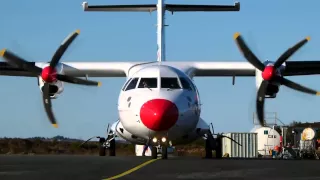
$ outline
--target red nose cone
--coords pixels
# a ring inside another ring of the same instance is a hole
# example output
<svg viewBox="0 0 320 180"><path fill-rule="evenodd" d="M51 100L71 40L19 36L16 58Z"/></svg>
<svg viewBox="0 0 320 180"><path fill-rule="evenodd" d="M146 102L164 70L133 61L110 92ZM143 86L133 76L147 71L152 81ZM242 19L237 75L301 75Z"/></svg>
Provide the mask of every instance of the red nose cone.
<svg viewBox="0 0 320 180"><path fill-rule="evenodd" d="M50 67L50 66L46 67L42 70L41 76L44 81L48 82L52 82L56 81L56 75L57 73L55 69Z"/></svg>
<svg viewBox="0 0 320 180"><path fill-rule="evenodd" d="M178 119L179 113L178 109L176 105L170 101L163 99L153 99L143 104L140 110L140 117L143 124L148 128L155 131L162 131L167 130L173 126L177 121Z"/></svg>
<svg viewBox="0 0 320 180"><path fill-rule="evenodd" d="M274 67L272 66L266 66L263 72L262 71L262 76L264 80L269 80L273 77L274 71Z"/></svg>

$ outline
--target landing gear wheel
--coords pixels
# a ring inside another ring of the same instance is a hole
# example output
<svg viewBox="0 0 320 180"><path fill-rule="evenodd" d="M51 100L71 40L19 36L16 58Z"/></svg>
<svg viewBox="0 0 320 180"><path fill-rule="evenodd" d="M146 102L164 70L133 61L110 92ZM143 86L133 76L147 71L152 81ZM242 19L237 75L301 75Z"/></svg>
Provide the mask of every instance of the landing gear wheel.
<svg viewBox="0 0 320 180"><path fill-rule="evenodd" d="M222 151L221 146L218 146L216 150L216 158L218 159L222 159Z"/></svg>
<svg viewBox="0 0 320 180"><path fill-rule="evenodd" d="M152 159L157 159L157 147L153 146L152 147L151 151L152 157Z"/></svg>
<svg viewBox="0 0 320 180"><path fill-rule="evenodd" d="M116 156L116 144L115 139L114 139L110 141L109 154L109 156Z"/></svg>
<svg viewBox="0 0 320 180"><path fill-rule="evenodd" d="M222 137L218 137L220 138L217 138L216 144L217 142L216 149L216 157L217 159L221 159L222 157Z"/></svg>
<svg viewBox="0 0 320 180"><path fill-rule="evenodd" d="M210 143L208 141L210 140L206 140L205 151L205 158L210 159L212 158L213 154L212 153L212 149Z"/></svg>
<svg viewBox="0 0 320 180"><path fill-rule="evenodd" d="M103 146L104 141L105 143L105 138L100 138L99 141L99 156L106 156L106 148L104 147Z"/></svg>
<svg viewBox="0 0 320 180"><path fill-rule="evenodd" d="M210 159L212 158L213 154L212 155L212 151L214 148L214 144L215 142L212 136L213 135L209 135L205 142L205 158Z"/></svg>
<svg viewBox="0 0 320 180"><path fill-rule="evenodd" d="M167 146L163 146L161 147L162 149L162 159L167 159L168 158L168 154L167 149L168 151Z"/></svg>

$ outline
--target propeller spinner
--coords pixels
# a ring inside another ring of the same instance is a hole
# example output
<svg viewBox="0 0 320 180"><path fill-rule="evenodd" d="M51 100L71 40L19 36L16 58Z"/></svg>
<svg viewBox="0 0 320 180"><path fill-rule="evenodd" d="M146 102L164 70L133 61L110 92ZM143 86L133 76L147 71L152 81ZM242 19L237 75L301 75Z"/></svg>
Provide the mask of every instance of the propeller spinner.
<svg viewBox="0 0 320 180"><path fill-rule="evenodd" d="M291 56L305 44L310 40L310 37L307 37L296 44L292 47L291 47L280 56L275 63L269 63L268 65L264 65L254 54L249 48L239 33L235 33L234 38L236 42L238 47L243 55L247 60L250 63L256 68L262 71L262 76L263 80L257 93L256 108L257 113L260 125L264 126L264 107L265 95L267 90L268 84L273 83L278 83L286 86L292 89L305 93L313 95L320 95L320 92L311 89L303 86L283 77L278 70L284 62L286 62L290 56Z"/></svg>
<svg viewBox="0 0 320 180"><path fill-rule="evenodd" d="M100 86L101 84L100 82L90 81L91 80L86 80L71 76L60 74L58 74L56 68L62 56L65 52L69 46L79 34L81 31L77 30L72 33L62 42L60 46L56 51L48 67L41 68L36 66L29 63L25 60L6 49L0 50L0 57L3 57L10 65L19 67L33 74L37 77L41 77L44 80L43 98L44 107L51 123L54 127L58 128L57 122L52 110L51 99L49 93L49 84L58 80L70 83L82 85L93 86Z"/></svg>

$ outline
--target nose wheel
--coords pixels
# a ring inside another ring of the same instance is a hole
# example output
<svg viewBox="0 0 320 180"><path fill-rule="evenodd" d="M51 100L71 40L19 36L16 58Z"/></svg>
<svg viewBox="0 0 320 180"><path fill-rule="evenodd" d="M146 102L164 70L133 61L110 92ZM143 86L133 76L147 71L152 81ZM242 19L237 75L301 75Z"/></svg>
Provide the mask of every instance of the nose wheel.
<svg viewBox="0 0 320 180"><path fill-rule="evenodd" d="M162 145L164 146L152 146L151 153L152 160L153 159L157 159L158 157L158 149L161 149L161 159L168 159L168 146L166 145Z"/></svg>
<svg viewBox="0 0 320 180"><path fill-rule="evenodd" d="M157 140L154 140L155 139L157 138L154 138L153 141L152 147L151 150L151 155L152 159L157 159L158 157L158 150L161 150L161 159L168 159L168 147L172 145L170 144L172 143L168 142L167 138L163 138L162 137L161 142Z"/></svg>
<svg viewBox="0 0 320 180"><path fill-rule="evenodd" d="M169 147L165 146L160 147L163 149L161 151L162 155L162 159L167 159L168 157L168 150L167 152L168 148Z"/></svg>

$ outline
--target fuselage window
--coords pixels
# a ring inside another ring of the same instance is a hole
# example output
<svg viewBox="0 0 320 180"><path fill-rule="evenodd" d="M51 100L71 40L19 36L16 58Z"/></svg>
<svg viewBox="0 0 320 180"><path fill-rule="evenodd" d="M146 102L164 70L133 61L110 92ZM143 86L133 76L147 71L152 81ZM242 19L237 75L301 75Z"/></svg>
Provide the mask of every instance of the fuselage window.
<svg viewBox="0 0 320 180"><path fill-rule="evenodd" d="M131 80L133 78L129 78L131 79L128 79L126 83L124 85L122 89L124 91L126 87Z"/></svg>
<svg viewBox="0 0 320 180"><path fill-rule="evenodd" d="M126 91L133 89L135 89L136 86L139 78L136 78L132 79L130 83L128 85L125 90Z"/></svg>
<svg viewBox="0 0 320 180"><path fill-rule="evenodd" d="M183 89L186 89L191 91L192 89L190 84L189 81L186 80L186 78L180 78L181 86L182 84Z"/></svg>
<svg viewBox="0 0 320 180"><path fill-rule="evenodd" d="M141 78L138 88L157 88L157 78Z"/></svg>
<svg viewBox="0 0 320 180"><path fill-rule="evenodd" d="M181 89L181 88L178 82L178 78L174 77L173 78L171 77L162 77L161 80L161 88L165 88L176 89Z"/></svg>

